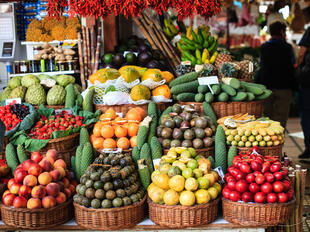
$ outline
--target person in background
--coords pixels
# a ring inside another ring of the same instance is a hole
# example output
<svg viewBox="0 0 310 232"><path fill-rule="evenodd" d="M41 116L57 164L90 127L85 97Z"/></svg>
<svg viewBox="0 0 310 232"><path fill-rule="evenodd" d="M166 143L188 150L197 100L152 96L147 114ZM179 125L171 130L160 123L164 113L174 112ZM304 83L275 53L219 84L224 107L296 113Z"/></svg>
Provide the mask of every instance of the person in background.
<svg viewBox="0 0 310 232"><path fill-rule="evenodd" d="M0 152L4 151L3 150L3 145L4 137L6 129L5 125L1 119L0 120Z"/></svg>
<svg viewBox="0 0 310 232"><path fill-rule="evenodd" d="M293 96L294 76L294 68L295 58L292 46L286 42L286 25L281 22L275 22L270 25L269 30L271 35L271 39L262 45L260 53L261 65L258 76L258 82L265 85L269 89L273 91L272 95L267 99L265 100L264 107L264 116L268 117L273 120L279 121L284 128L286 127L286 123L289 115L290 104Z"/></svg>
<svg viewBox="0 0 310 232"><path fill-rule="evenodd" d="M306 158L310 158L310 27L308 27L299 43L300 48L297 60L295 66L297 69L297 78L299 82L300 86L299 98L300 114L300 121L304 136L305 151L298 157L303 159ZM307 7L304 11L306 22L310 23L310 7Z"/></svg>

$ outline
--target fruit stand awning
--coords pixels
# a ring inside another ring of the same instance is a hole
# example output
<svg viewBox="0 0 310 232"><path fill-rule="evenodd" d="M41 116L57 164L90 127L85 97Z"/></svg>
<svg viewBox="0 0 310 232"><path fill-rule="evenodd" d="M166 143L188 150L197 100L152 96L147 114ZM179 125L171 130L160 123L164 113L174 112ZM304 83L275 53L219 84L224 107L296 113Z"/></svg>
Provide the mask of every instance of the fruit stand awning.
<svg viewBox="0 0 310 232"><path fill-rule="evenodd" d="M90 16L103 17L103 18L109 15L122 15L126 17L131 16L135 17L140 16L143 10L148 8L152 8L160 15L161 15L170 8L174 8L178 14L178 18L182 19L186 17L190 17L197 14L207 18L219 14L221 9L221 4L220 0L49 0L47 9L49 17L59 17L65 10L71 15Z"/></svg>

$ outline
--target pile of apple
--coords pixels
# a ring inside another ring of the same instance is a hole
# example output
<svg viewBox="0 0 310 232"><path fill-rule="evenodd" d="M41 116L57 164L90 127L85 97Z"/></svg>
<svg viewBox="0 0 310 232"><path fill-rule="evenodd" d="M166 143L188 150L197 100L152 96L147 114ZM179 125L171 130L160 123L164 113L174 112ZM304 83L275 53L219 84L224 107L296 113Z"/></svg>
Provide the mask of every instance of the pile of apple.
<svg viewBox="0 0 310 232"><path fill-rule="evenodd" d="M228 172L224 178L225 184L222 193L224 198L234 201L252 202L259 203L284 203L293 199L294 195L294 190L288 175L288 169L283 167L278 157L269 157L258 154L252 154L240 154L234 157L232 166L228 167Z"/></svg>
<svg viewBox="0 0 310 232"><path fill-rule="evenodd" d="M75 192L75 181L71 179L70 173L66 168L66 164L63 160L58 158L57 150L48 150L44 158L38 151L31 154L31 159L28 159L18 166L14 172L14 177L7 182L8 190L3 193L2 200L4 205L8 206L12 206L15 208L26 208L30 209L51 208L65 202L73 196Z"/></svg>

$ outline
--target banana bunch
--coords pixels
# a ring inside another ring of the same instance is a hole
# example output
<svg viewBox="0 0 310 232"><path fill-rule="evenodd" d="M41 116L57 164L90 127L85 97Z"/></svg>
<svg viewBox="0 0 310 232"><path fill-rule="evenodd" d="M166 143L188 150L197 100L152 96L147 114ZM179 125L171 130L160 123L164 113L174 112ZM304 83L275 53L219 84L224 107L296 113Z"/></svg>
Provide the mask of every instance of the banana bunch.
<svg viewBox="0 0 310 232"><path fill-rule="evenodd" d="M186 33L181 33L181 40L177 44L177 49L181 52L182 56L181 57L182 61L190 61L192 65L208 64L209 63L213 64L218 54L217 50L218 46L218 41L210 34L208 26L201 26L193 30L193 26L188 26Z"/></svg>
<svg viewBox="0 0 310 232"><path fill-rule="evenodd" d="M179 33L179 31L173 23L172 19L169 19L165 18L164 20L164 24L163 31L167 37L171 39Z"/></svg>

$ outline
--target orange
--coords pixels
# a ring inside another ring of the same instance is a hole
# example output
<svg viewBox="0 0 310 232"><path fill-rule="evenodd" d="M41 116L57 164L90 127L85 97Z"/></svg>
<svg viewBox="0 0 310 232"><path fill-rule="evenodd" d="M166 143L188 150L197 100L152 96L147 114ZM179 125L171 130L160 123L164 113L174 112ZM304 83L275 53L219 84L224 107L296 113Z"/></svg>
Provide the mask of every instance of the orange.
<svg viewBox="0 0 310 232"><path fill-rule="evenodd" d="M116 117L116 112L112 109L114 108L110 108L106 111L105 111L104 115L106 116L104 117L111 119L109 120L114 120Z"/></svg>
<svg viewBox="0 0 310 232"><path fill-rule="evenodd" d="M129 110L126 115L126 118L128 122L137 121L139 122L142 121L143 118L142 117L138 111L137 109L133 108Z"/></svg>
<svg viewBox="0 0 310 232"><path fill-rule="evenodd" d="M118 125L122 125L126 123L127 122L126 119L120 117L116 117L113 123Z"/></svg>
<svg viewBox="0 0 310 232"><path fill-rule="evenodd" d="M108 138L104 140L103 144L103 148L107 149L108 148L116 148L117 145L115 140L111 138Z"/></svg>
<svg viewBox="0 0 310 232"><path fill-rule="evenodd" d="M108 125L104 125L101 129L101 136L105 138L112 138L114 135L114 128L112 126Z"/></svg>
<svg viewBox="0 0 310 232"><path fill-rule="evenodd" d="M127 135L127 129L125 127L121 126L116 126L115 129L115 136L119 138L124 137L128 136Z"/></svg>
<svg viewBox="0 0 310 232"><path fill-rule="evenodd" d="M92 144L95 149L99 149L103 148L105 139L101 137L97 138L95 138L93 142L92 143Z"/></svg>
<svg viewBox="0 0 310 232"><path fill-rule="evenodd" d="M127 149L130 147L130 142L127 137L121 137L123 138L119 138L117 142L117 146L118 148Z"/></svg>
<svg viewBox="0 0 310 232"><path fill-rule="evenodd" d="M137 136L134 136L130 138L130 143L132 148L137 146Z"/></svg>
<svg viewBox="0 0 310 232"><path fill-rule="evenodd" d="M166 80L166 84L167 83L171 82L174 78L174 76L171 72L167 71L162 71L161 73L162 77Z"/></svg>
<svg viewBox="0 0 310 232"><path fill-rule="evenodd" d="M110 118L107 118L105 114L102 114L99 119L99 120L103 122L107 122L111 120Z"/></svg>
<svg viewBox="0 0 310 232"><path fill-rule="evenodd" d="M100 133L101 129L101 125L97 123L96 123L93 129L93 135L97 137L100 137L101 135L101 131Z"/></svg>
<svg viewBox="0 0 310 232"><path fill-rule="evenodd" d="M140 107L135 107L134 109L140 114L142 119L144 119L144 118L146 115L146 113L144 109Z"/></svg>
<svg viewBox="0 0 310 232"><path fill-rule="evenodd" d="M101 134L100 136L95 136L93 133L90 137L90 141L92 144L94 140L98 138L101 138Z"/></svg>
<svg viewBox="0 0 310 232"><path fill-rule="evenodd" d="M129 137L136 136L138 132L139 128L139 125L136 123L129 123L128 126L128 135Z"/></svg>

